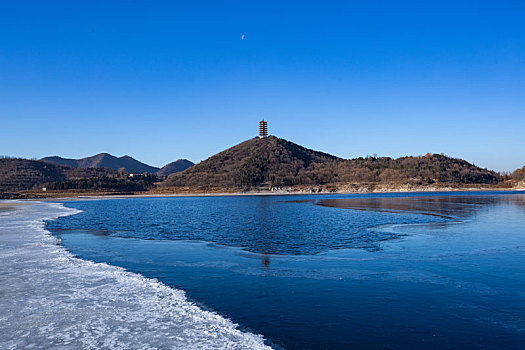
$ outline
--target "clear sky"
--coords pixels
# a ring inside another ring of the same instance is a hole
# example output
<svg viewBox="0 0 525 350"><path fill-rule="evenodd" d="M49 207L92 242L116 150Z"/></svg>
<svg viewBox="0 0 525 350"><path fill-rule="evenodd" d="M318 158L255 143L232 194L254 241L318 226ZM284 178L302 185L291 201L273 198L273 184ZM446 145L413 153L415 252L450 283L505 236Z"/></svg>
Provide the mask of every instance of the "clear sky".
<svg viewBox="0 0 525 350"><path fill-rule="evenodd" d="M267 1L38 1L0 1L0 154L33 158L54 155L77 158L105 152L120 156L126 154L157 167L181 157L197 162L257 134L257 124L262 116L268 121L269 133L309 147L347 158L376 154L393 157L443 152L501 172L525 166L525 1L508 1Z"/></svg>

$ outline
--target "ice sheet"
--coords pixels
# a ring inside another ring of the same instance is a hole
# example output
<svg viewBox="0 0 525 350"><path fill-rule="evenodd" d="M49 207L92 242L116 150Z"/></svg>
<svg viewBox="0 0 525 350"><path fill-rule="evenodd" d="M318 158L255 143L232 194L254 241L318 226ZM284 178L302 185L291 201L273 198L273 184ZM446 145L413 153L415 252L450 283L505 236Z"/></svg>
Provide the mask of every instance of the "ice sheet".
<svg viewBox="0 0 525 350"><path fill-rule="evenodd" d="M66 208L58 203L28 202L0 216L0 349L30 348L49 349L164 349L168 348L199 349L217 348L236 349L267 349L262 336L242 331L231 321L213 312L203 310L188 300L183 291L171 288L159 282L114 266L77 259L59 245L44 227L44 220L77 213L75 209Z"/></svg>

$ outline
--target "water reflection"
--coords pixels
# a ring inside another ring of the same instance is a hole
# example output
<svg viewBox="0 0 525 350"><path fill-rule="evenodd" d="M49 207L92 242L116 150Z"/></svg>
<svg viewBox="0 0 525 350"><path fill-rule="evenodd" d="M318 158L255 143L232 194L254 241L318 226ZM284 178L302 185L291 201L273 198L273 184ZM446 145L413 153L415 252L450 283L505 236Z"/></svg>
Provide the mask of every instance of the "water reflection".
<svg viewBox="0 0 525 350"><path fill-rule="evenodd" d="M261 262L263 267L268 267L270 264L270 255L267 253L263 253L261 256Z"/></svg>
<svg viewBox="0 0 525 350"><path fill-rule="evenodd" d="M399 213L407 212L440 217L449 219L456 218L465 218L475 216L481 209L486 209L492 206L505 204L518 205L525 209L525 195L521 194L507 196L470 195L456 196L402 197L364 198L332 198L322 199L315 202L318 205L328 207L359 210Z"/></svg>
<svg viewBox="0 0 525 350"><path fill-rule="evenodd" d="M228 246L240 247L256 254L309 255L337 249L358 248L374 251L381 250L382 242L403 237L403 233L380 230L376 228L397 224L413 224L451 222L451 218L465 219L492 210L499 205L512 205L517 208L525 209L525 196L521 194L496 195L492 194L463 195L449 194L422 194L418 194L297 196L295 202L278 196L150 198L119 199L104 201L77 201L66 204L84 211L80 214L62 218L49 223L49 228L56 230L79 229L88 229L111 236L152 240L187 240L212 242ZM356 210L338 210L333 208L360 209ZM266 259L261 256L261 263L264 267Z"/></svg>

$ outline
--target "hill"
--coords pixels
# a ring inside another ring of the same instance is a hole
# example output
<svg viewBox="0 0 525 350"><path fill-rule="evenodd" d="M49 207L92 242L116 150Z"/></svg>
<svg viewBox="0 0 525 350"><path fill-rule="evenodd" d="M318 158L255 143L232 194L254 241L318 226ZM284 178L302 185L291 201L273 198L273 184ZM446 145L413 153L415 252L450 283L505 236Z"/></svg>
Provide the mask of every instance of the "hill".
<svg viewBox="0 0 525 350"><path fill-rule="evenodd" d="M93 168L91 169L76 169L61 165L49 163L41 161L16 158L2 158L0 161L0 191L10 191L29 190L42 186L47 183L60 182L90 178L115 176L118 172L110 169Z"/></svg>
<svg viewBox="0 0 525 350"><path fill-rule="evenodd" d="M126 193L144 191L153 188L158 180L157 176L152 174L130 177L128 173L106 168L74 168L42 161L14 158L0 158L0 198L42 197L56 193L62 193L66 195L70 193ZM21 193L28 190L30 193ZM46 188L45 193L41 188Z"/></svg>
<svg viewBox="0 0 525 350"><path fill-rule="evenodd" d="M328 163L334 163L338 158L328 154L311 150L277 137L272 136L262 139L257 138L251 139L217 154L183 172L170 175L167 180L163 182L162 186L215 187L233 188L258 186L267 183L278 186L294 182L300 178L305 169L316 168L319 164Z"/></svg>
<svg viewBox="0 0 525 350"><path fill-rule="evenodd" d="M41 159L42 161L55 164L64 165L74 168L106 168L116 170L123 170L129 173L156 173L159 169L159 168L147 165L129 156L116 157L107 153L101 153L93 156L79 159L70 159L57 156L47 157Z"/></svg>
<svg viewBox="0 0 525 350"><path fill-rule="evenodd" d="M359 184L368 183L428 185L433 184L495 184L502 180L494 171L480 168L464 160L435 154L423 157L404 157L396 159L385 157L370 157L345 160L328 154L308 149L286 140L271 136L263 139L255 138L223 151L180 173L172 174L163 182L161 186L200 189L218 188L225 189L244 189L257 187L310 186L333 184Z"/></svg>
<svg viewBox="0 0 525 350"><path fill-rule="evenodd" d="M416 185L443 184L496 184L503 179L496 172L478 167L462 159L449 157L442 154L434 154L427 156L410 156L394 159L387 157L372 157L351 159L340 162L334 170L340 182L360 182L402 184L408 183Z"/></svg>
<svg viewBox="0 0 525 350"><path fill-rule="evenodd" d="M519 181L525 181L525 166L524 166L521 168L517 169L511 174L511 178L514 180Z"/></svg>
<svg viewBox="0 0 525 350"><path fill-rule="evenodd" d="M186 159L179 159L166 165L161 168L156 174L159 176L167 176L172 174L175 173L183 171L190 167L194 165L194 163Z"/></svg>

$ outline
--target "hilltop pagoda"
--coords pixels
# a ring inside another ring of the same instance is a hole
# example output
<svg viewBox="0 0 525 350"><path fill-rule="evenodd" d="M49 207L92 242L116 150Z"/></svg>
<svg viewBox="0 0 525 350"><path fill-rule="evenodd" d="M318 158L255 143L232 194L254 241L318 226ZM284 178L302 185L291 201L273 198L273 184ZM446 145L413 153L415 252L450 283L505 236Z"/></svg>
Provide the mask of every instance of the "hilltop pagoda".
<svg viewBox="0 0 525 350"><path fill-rule="evenodd" d="M265 138L268 136L267 123L264 119L263 120L259 122L259 138Z"/></svg>

